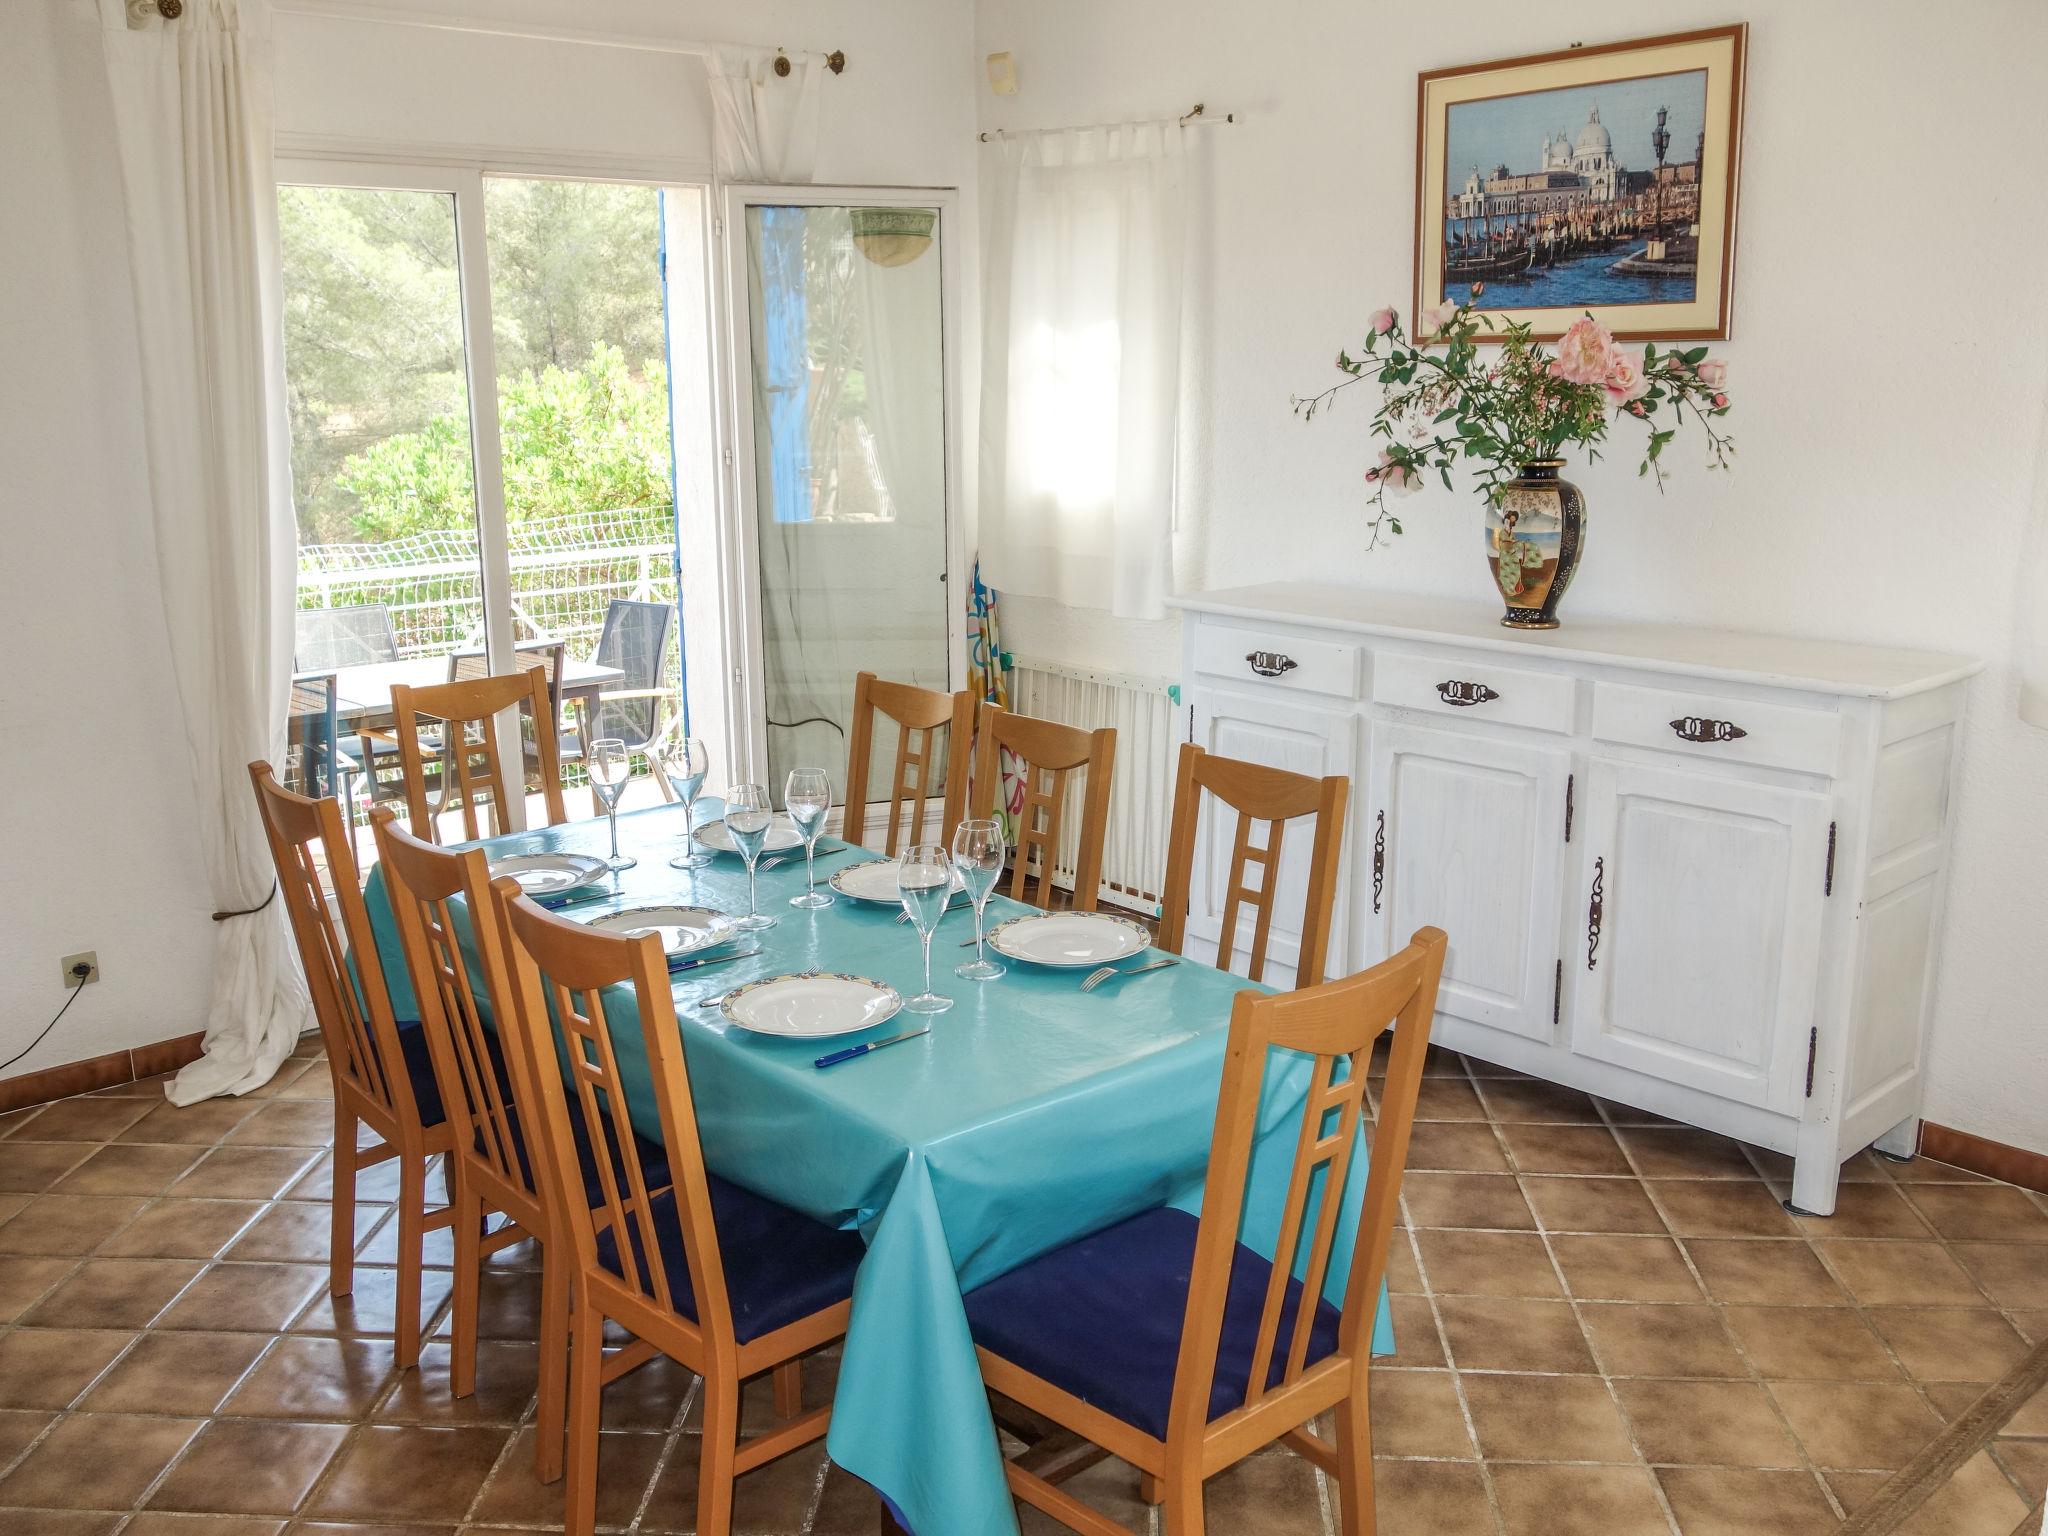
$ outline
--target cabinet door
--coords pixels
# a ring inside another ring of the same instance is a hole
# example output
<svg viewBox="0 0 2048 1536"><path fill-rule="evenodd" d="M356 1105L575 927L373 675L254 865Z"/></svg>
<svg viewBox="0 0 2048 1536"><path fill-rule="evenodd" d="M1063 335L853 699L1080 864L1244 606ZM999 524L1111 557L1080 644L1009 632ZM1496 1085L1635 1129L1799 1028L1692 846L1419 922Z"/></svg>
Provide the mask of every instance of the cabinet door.
<svg viewBox="0 0 2048 1536"><path fill-rule="evenodd" d="M1355 776L1357 718L1349 712L1301 704L1299 700L1205 688L1197 697L1194 710L1195 740L1209 752L1316 777L1338 774ZM1213 958L1220 933L1236 827L1236 812L1212 798L1206 798L1198 838L1188 913L1189 952L1203 959ZM1282 845L1264 981L1282 988L1292 987L1298 962L1313 838L1306 819L1290 823ZM1325 966L1332 977L1347 973L1348 870L1357 866L1348 827ZM1251 943L1253 917L1241 911L1233 965L1242 971Z"/></svg>
<svg viewBox="0 0 2048 1536"><path fill-rule="evenodd" d="M1804 1070L1816 990L1823 905L1829 801L1821 795L1704 774L1593 760L1581 804L1584 929L1574 964L1572 1047L1574 1052L1740 1102L1795 1114L1804 1096Z"/></svg>
<svg viewBox="0 0 2048 1536"><path fill-rule="evenodd" d="M1377 725L1373 734L1367 858L1372 861L1369 960L1394 952L1421 926L1438 925L1450 937L1438 1002L1440 1012L1547 1043L1554 1040L1569 752L1560 748L1532 746L1463 732L1402 725Z"/></svg>

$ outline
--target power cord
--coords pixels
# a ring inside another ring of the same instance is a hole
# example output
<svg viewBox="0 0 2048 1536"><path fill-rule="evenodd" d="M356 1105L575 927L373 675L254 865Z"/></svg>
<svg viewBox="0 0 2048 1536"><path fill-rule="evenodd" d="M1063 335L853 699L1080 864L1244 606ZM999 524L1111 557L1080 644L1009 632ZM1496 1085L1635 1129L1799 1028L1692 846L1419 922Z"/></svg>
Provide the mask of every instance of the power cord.
<svg viewBox="0 0 2048 1536"><path fill-rule="evenodd" d="M91 974L91 966L81 961L73 966L70 974L80 982L46 1027L29 1045L5 1062L0 1062L0 1072L4 1072L32 1052L45 1039L84 990L84 982Z"/></svg>

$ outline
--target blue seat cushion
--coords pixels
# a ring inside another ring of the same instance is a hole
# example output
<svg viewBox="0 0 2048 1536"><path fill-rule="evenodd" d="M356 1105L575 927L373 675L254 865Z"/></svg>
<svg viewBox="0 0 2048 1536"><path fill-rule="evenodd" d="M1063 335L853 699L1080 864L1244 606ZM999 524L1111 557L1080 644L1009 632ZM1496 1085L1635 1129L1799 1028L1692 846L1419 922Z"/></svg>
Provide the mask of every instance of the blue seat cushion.
<svg viewBox="0 0 2048 1536"><path fill-rule="evenodd" d="M713 1215L737 1341L745 1343L849 1298L866 1247L857 1233L829 1227L715 1176L708 1176ZM693 1321L698 1319L673 1190L651 1201L652 1224L676 1310ZM615 1235L607 1230L598 1239L598 1259L612 1274L622 1274ZM651 1285L637 1229L632 1239L641 1285Z"/></svg>
<svg viewBox="0 0 2048 1536"><path fill-rule="evenodd" d="M404 1069L410 1081L421 1128L430 1129L444 1123L446 1112L432 1063L430 1050L422 1022L414 1020L398 1023L397 1030Z"/></svg>
<svg viewBox="0 0 2048 1536"><path fill-rule="evenodd" d="M1039 1257L964 1296L971 1331L977 1344L1157 1439L1165 1438L1195 1251L1198 1219L1182 1210L1160 1207ZM1242 1406L1251 1372L1260 1316L1271 1273L1270 1263L1240 1243L1232 1263L1216 1367L1208 1399L1211 1420ZM1317 1301L1305 1359L1310 1365L1335 1353L1341 1313L1325 1301ZM1287 1284L1268 1385L1280 1383L1291 1339L1302 1283L1294 1278Z"/></svg>

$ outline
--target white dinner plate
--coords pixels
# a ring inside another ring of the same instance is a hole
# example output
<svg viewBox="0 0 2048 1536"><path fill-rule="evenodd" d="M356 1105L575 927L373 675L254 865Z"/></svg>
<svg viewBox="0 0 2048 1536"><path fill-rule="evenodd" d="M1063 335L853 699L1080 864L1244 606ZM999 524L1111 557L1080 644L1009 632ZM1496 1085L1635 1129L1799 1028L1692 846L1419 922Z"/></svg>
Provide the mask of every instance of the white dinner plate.
<svg viewBox="0 0 2048 1536"><path fill-rule="evenodd" d="M702 906L650 905L606 912L589 920L586 926L628 936L650 932L657 933L668 956L673 959L722 944L733 938L737 931L735 920L724 913Z"/></svg>
<svg viewBox="0 0 2048 1536"><path fill-rule="evenodd" d="M1032 964L1064 968L1094 967L1129 957L1147 949L1151 942L1149 933L1137 922L1101 913L1055 912L1030 914L1002 922L987 934L986 943L1005 957Z"/></svg>
<svg viewBox="0 0 2048 1536"><path fill-rule="evenodd" d="M897 1013L903 1001L896 989L864 977L840 973L805 972L764 979L741 986L726 995L720 1009L729 1021L753 1032L786 1038L817 1039L854 1033L882 1023Z"/></svg>
<svg viewBox="0 0 2048 1536"><path fill-rule="evenodd" d="M506 856L489 862L488 871L492 879L510 875L519 885L523 894L534 898L560 895L587 885L608 873L608 866L602 858L583 854L544 852Z"/></svg>
<svg viewBox="0 0 2048 1536"><path fill-rule="evenodd" d="M897 883L898 862L890 859L876 859L841 868L833 873L829 882L833 889L852 900L900 906L900 895ZM957 869L952 880L953 891L965 888Z"/></svg>
<svg viewBox="0 0 2048 1536"><path fill-rule="evenodd" d="M720 819L700 825L692 833L693 841L710 851L739 856L739 851L724 821ZM801 847L801 840L794 827L785 819L778 817L771 820L762 849L762 855Z"/></svg>

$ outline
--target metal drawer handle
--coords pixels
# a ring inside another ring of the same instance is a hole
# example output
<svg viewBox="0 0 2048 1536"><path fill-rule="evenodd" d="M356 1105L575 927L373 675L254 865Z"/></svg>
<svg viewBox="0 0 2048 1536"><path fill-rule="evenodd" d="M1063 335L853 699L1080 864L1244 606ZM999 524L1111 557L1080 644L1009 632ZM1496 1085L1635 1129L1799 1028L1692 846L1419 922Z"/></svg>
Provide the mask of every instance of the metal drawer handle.
<svg viewBox="0 0 2048 1536"><path fill-rule="evenodd" d="M1267 678L1278 677L1300 665L1290 657L1280 653L1261 650L1246 654L1246 660L1255 674Z"/></svg>
<svg viewBox="0 0 2048 1536"><path fill-rule="evenodd" d="M1733 741L1744 737L1749 733L1731 721L1691 716L1669 721L1670 726L1680 739L1695 743L1717 743Z"/></svg>
<svg viewBox="0 0 2048 1536"><path fill-rule="evenodd" d="M1589 971L1597 968L1597 950L1600 942L1604 911L1604 856L1595 859L1593 878L1589 900L1587 923L1587 967Z"/></svg>
<svg viewBox="0 0 2048 1536"><path fill-rule="evenodd" d="M1452 706L1465 707L1491 702L1502 697L1497 691L1482 683L1457 680L1446 680L1435 686L1443 702Z"/></svg>
<svg viewBox="0 0 2048 1536"><path fill-rule="evenodd" d="M1372 909L1374 913L1380 913L1384 886L1385 848L1385 812L1382 808L1377 814L1372 865Z"/></svg>

